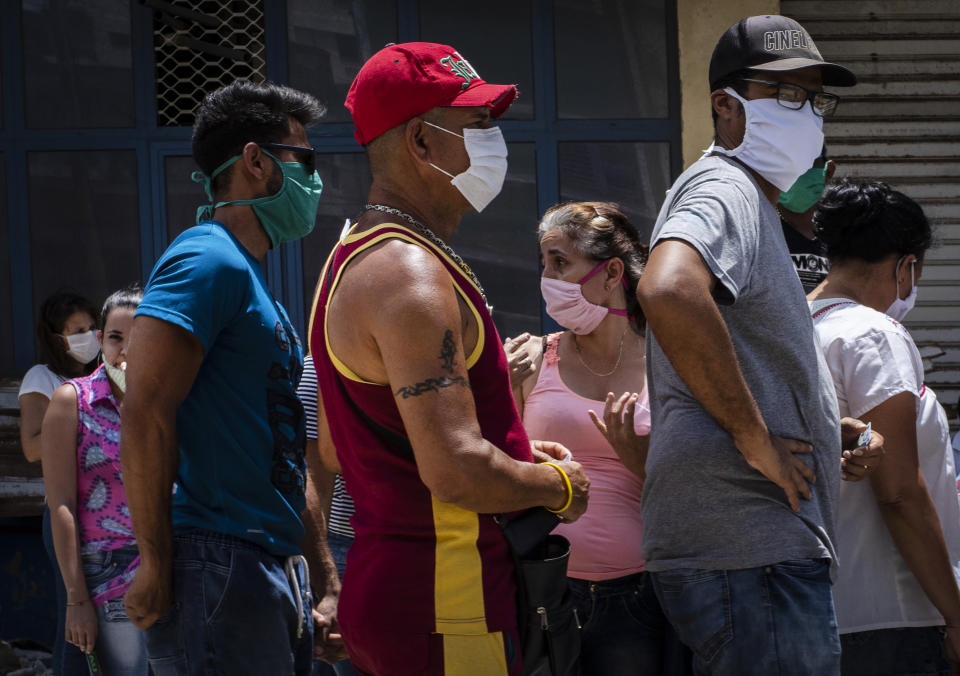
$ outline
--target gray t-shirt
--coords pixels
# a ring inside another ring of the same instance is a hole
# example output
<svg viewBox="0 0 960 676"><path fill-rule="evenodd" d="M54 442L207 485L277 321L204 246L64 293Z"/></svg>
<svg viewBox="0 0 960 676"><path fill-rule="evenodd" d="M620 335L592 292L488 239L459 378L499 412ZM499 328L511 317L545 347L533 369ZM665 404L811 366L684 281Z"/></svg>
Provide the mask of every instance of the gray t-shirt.
<svg viewBox="0 0 960 676"><path fill-rule="evenodd" d="M804 457L817 474L810 501L802 500L799 515L791 511L783 490L747 464L731 438L691 394L669 362L652 332L648 331L649 386L652 414L652 431L643 499L644 551L649 571L689 568L717 570L758 567L792 559L835 557L833 544L840 476L841 448L837 402L833 382L817 343L801 284L793 267L777 213L747 171L731 159L710 155L694 163L673 185L659 214L651 240L652 247L665 239L681 239L695 247L719 282L714 297L732 339L741 371L771 434L813 444L814 454Z"/></svg>

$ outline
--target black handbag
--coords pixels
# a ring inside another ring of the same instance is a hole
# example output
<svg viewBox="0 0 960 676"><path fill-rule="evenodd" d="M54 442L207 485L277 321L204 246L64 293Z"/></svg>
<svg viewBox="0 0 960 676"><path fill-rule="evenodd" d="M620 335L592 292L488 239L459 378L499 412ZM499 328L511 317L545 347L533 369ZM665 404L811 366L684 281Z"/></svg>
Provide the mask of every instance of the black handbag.
<svg viewBox="0 0 960 676"><path fill-rule="evenodd" d="M557 516L543 508L528 510L517 518L511 520L501 515L497 519L509 544L516 568L518 625L523 663L523 675L528 676L567 676L572 671L580 652L580 624L567 576L570 544L565 537L549 533L560 521Z"/></svg>

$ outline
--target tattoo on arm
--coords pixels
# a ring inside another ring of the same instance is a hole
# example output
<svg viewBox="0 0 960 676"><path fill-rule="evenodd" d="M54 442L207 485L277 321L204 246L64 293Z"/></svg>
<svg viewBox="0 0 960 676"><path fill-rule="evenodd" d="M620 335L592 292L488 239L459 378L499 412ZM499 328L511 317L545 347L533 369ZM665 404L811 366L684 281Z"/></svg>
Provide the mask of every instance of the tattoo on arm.
<svg viewBox="0 0 960 676"><path fill-rule="evenodd" d="M469 388L471 384L462 376L451 377L445 376L435 378L429 378L421 382L399 388L394 395L405 399L423 394L432 391L438 392L442 389L456 385ZM447 330L444 335L439 358L441 362L441 368L453 376L457 362L455 361L456 347L451 330Z"/></svg>
<svg viewBox="0 0 960 676"><path fill-rule="evenodd" d="M458 385L469 388L469 384L464 377L460 376L453 378L443 376L439 378L431 378L413 385L402 387L395 392L395 395L405 399L423 394L430 391L435 391L439 392L440 389Z"/></svg>
<svg viewBox="0 0 960 676"><path fill-rule="evenodd" d="M441 367L449 373L453 374L456 363L455 358L455 345L452 331L448 329L444 335L441 352L439 357L441 361Z"/></svg>

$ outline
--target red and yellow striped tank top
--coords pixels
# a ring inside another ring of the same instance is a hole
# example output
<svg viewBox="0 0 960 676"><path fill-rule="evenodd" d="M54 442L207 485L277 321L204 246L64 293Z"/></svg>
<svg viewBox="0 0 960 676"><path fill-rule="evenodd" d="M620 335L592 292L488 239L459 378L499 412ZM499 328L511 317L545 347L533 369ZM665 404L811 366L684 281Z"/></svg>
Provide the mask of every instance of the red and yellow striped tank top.
<svg viewBox="0 0 960 676"><path fill-rule="evenodd" d="M507 361L499 337L480 290L442 250L413 231L395 224L384 224L343 238L329 257L315 295L310 327L310 343L324 408L348 492L354 498L356 510L351 520L356 537L349 551L338 612L345 633L363 625L365 632L479 634L508 630L516 626L514 572L508 547L492 515L479 514L435 500L421 480L390 385L363 381L331 352L327 338L327 309L343 273L354 256L387 239L400 239L421 247L436 256L447 269L456 291L469 307L480 329L477 344L465 361L483 437L515 459L533 461L529 443L511 393Z"/></svg>

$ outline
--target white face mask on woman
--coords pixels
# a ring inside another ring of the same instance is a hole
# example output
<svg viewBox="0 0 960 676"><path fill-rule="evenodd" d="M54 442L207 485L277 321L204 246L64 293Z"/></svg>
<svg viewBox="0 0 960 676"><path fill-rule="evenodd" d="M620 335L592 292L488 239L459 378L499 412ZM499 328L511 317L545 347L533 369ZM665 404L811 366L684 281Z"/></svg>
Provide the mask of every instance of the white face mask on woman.
<svg viewBox="0 0 960 676"><path fill-rule="evenodd" d="M791 109L782 105L774 98L746 100L729 87L723 91L742 102L746 119L743 141L735 149L726 149L713 144L706 152L716 152L738 159L759 174L782 192L789 190L799 177L811 168L815 159L820 155L823 145L822 118L814 113L810 102L806 101L800 109Z"/></svg>
<svg viewBox="0 0 960 676"><path fill-rule="evenodd" d="M914 273L916 260L910 262L911 282L912 288L906 299L901 299L899 295L899 285L898 272L901 264L906 256L899 258L895 268L896 294L894 301L884 313L901 323L905 317L914 306L916 301L917 293L917 288Z"/></svg>
<svg viewBox="0 0 960 676"><path fill-rule="evenodd" d="M109 377L114 383L120 391L125 393L126 386L125 377L126 362L124 361L119 366L115 366L107 362L104 362L105 369Z"/></svg>
<svg viewBox="0 0 960 676"><path fill-rule="evenodd" d="M507 147L499 127L493 127L482 129L464 128L462 135L424 120L425 124L463 139L470 163L467 170L455 176L431 163L431 166L451 178L451 182L461 193L477 212L481 212L501 191L507 171Z"/></svg>
<svg viewBox="0 0 960 676"><path fill-rule="evenodd" d="M100 351L100 346L95 329L84 333L65 336L68 344L67 354L81 364L86 364L92 361Z"/></svg>

